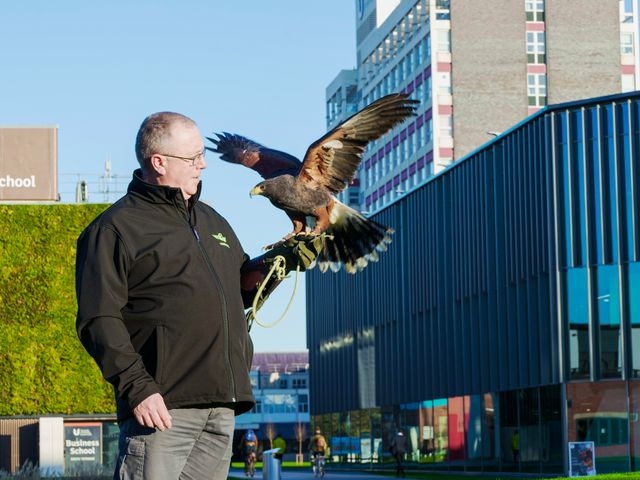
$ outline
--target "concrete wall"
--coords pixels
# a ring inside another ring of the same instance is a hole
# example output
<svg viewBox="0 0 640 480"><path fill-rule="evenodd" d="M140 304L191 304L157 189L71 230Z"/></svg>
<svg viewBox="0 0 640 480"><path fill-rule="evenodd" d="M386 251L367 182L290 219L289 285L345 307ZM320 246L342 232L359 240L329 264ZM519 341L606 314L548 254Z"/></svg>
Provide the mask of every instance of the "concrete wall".
<svg viewBox="0 0 640 480"><path fill-rule="evenodd" d="M451 20L452 80L454 125L453 130L455 159L460 158L492 138L487 131L503 131L522 120L527 114L526 50L524 2L514 1L486 0L481 2L451 2Z"/></svg>
<svg viewBox="0 0 640 480"><path fill-rule="evenodd" d="M546 14L547 70L548 103L553 104L616 93L620 93L621 87L619 3L615 1L591 0L580 0L578 9L574 0L555 0L545 2Z"/></svg>

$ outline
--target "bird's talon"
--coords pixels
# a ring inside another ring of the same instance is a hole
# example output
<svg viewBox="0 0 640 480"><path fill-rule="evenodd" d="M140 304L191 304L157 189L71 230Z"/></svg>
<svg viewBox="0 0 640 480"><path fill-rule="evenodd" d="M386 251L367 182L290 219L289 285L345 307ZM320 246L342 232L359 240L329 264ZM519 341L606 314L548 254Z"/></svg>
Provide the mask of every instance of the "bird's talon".
<svg viewBox="0 0 640 480"><path fill-rule="evenodd" d="M306 239L312 236L317 236L318 234L316 233L304 231L305 232L300 232L294 235L294 238L297 239Z"/></svg>

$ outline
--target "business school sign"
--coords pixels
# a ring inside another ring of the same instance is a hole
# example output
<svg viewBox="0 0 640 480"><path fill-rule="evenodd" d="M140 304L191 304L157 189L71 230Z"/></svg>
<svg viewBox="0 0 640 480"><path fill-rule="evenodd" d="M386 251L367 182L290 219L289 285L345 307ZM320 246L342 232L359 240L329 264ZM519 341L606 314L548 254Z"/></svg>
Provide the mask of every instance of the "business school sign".
<svg viewBox="0 0 640 480"><path fill-rule="evenodd" d="M51 126L43 127L0 127L0 201L58 201L57 164L57 127Z"/></svg>
<svg viewBox="0 0 640 480"><path fill-rule="evenodd" d="M65 471L86 471L96 467L102 465L102 423L98 422L75 423L75 422L64 423L64 433Z"/></svg>

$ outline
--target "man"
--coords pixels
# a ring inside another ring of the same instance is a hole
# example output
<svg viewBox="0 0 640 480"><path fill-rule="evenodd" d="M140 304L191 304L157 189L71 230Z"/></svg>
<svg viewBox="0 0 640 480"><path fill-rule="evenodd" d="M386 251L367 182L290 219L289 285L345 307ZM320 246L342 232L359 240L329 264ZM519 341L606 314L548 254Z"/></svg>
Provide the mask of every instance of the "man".
<svg viewBox="0 0 640 480"><path fill-rule="evenodd" d="M405 477L405 473L403 465L404 456L407 450L407 441L403 429L399 429L393 439L391 445L390 449L393 456L396 462L396 477Z"/></svg>
<svg viewBox="0 0 640 480"><path fill-rule="evenodd" d="M234 416L250 410L254 404L249 376L252 352L244 311L267 272L270 259L281 253L287 261L286 269L309 267L322 243L316 240L290 242L250 261L230 225L213 209L198 200L201 189L200 175L206 166L203 138L195 122L180 113L160 112L145 118L138 131L135 149L140 168L134 172L127 194L95 219L78 238L76 289L78 303L77 332L83 345L96 361L106 379L114 386L120 432L119 457L114 478L129 479L226 479L231 458ZM269 293L278 281L264 289Z"/></svg>

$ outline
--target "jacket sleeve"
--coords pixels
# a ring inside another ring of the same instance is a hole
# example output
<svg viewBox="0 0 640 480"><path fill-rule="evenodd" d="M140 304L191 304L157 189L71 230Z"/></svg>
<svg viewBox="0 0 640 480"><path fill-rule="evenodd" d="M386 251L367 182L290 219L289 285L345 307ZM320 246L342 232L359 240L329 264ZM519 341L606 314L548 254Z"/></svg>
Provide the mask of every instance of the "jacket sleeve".
<svg viewBox="0 0 640 480"><path fill-rule="evenodd" d="M153 378L147 371L141 359L132 345L129 333L123 321L121 311L128 301L127 275L128 271L128 257L124 244L112 228L92 224L78 239L76 263L76 292L78 307L76 322L77 334L84 347L97 363L105 379L114 385L118 396L128 402L131 409L153 393L159 393L159 389Z"/></svg>
<svg viewBox="0 0 640 480"><path fill-rule="evenodd" d="M269 271L270 267L266 261L271 258L268 252L263 255L252 259L245 257L245 261L241 268L241 291L245 309L252 306L254 298L257 293L259 287L266 277ZM267 298L282 281L276 279L275 275L269 279L269 284L265 286L262 295L262 302L264 302Z"/></svg>

